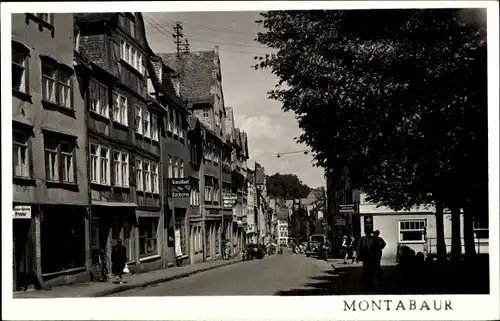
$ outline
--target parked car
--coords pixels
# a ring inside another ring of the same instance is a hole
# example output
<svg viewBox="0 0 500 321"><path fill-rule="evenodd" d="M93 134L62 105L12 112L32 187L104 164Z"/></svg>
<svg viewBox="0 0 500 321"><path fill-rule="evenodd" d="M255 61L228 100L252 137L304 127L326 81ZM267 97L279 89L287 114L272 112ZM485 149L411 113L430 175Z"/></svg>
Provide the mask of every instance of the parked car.
<svg viewBox="0 0 500 321"><path fill-rule="evenodd" d="M320 246L322 242L326 245L327 249L327 253L331 251L331 246L330 241L326 240L326 236L321 234L315 234L310 237L310 241L307 244L306 250L305 252L306 256L315 256L320 254Z"/></svg>

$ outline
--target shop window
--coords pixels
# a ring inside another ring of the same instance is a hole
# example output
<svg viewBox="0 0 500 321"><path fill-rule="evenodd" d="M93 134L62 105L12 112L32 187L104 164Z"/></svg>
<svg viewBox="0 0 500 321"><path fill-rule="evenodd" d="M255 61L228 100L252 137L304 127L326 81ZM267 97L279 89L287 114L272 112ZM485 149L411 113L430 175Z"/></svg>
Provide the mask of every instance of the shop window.
<svg viewBox="0 0 500 321"><path fill-rule="evenodd" d="M158 233L159 217L138 217L139 229L139 236L140 258L144 257L156 255L158 254Z"/></svg>
<svg viewBox="0 0 500 321"><path fill-rule="evenodd" d="M85 233L85 225L84 210L65 206L46 206L42 208L43 213L43 218L40 223L41 258L42 274L58 272L75 268L85 267L86 252L85 247L86 236Z"/></svg>
<svg viewBox="0 0 500 321"><path fill-rule="evenodd" d="M408 242L406 243L425 242L426 219L416 219L414 220L399 220L399 240L401 243Z"/></svg>

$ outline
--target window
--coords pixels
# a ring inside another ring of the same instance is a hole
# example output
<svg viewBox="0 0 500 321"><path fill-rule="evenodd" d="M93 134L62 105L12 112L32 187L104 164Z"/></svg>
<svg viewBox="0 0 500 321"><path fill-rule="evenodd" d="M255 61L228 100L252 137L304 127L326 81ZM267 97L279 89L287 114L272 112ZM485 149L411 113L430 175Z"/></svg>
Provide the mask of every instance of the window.
<svg viewBox="0 0 500 321"><path fill-rule="evenodd" d="M108 98L108 88L102 84L95 81L92 81L90 85L90 111L91 111L105 117L109 117Z"/></svg>
<svg viewBox="0 0 500 321"><path fill-rule="evenodd" d="M12 88L16 90L24 93L28 93L28 80L26 67L28 62L28 55L15 48L12 48Z"/></svg>
<svg viewBox="0 0 500 321"><path fill-rule="evenodd" d="M181 159L179 159L179 176L180 178L184 178L184 161Z"/></svg>
<svg viewBox="0 0 500 321"><path fill-rule="evenodd" d="M130 30L129 28L129 33L132 38L136 37L135 36L135 25L134 21L130 20L129 24Z"/></svg>
<svg viewBox="0 0 500 321"><path fill-rule="evenodd" d="M399 221L399 235L400 233L399 240L401 242L425 242L426 220L424 219L417 219L415 220L403 220Z"/></svg>
<svg viewBox="0 0 500 321"><path fill-rule="evenodd" d="M144 131L144 135L145 137L150 138L151 136L150 118L151 118L150 112L146 110L144 110L144 125L143 129Z"/></svg>
<svg viewBox="0 0 500 321"><path fill-rule="evenodd" d="M13 175L19 177L30 177L29 169L28 156L28 136L26 133L19 131L13 131L13 165L14 169L13 171Z"/></svg>
<svg viewBox="0 0 500 321"><path fill-rule="evenodd" d="M141 258L158 254L158 232L159 218L155 217L138 217L139 229L139 245L140 249L139 253Z"/></svg>
<svg viewBox="0 0 500 321"><path fill-rule="evenodd" d="M172 156L168 155L168 178L173 178L173 163Z"/></svg>
<svg viewBox="0 0 500 321"><path fill-rule="evenodd" d="M90 181L97 184L110 185L111 183L110 172L111 174L110 154L109 149L110 148L94 144L90 144Z"/></svg>
<svg viewBox="0 0 500 321"><path fill-rule="evenodd" d="M151 166L150 162L146 161L144 161L144 179L145 191L147 192L151 192L152 188L151 185Z"/></svg>
<svg viewBox="0 0 500 321"><path fill-rule="evenodd" d="M170 132L174 131L173 130L173 124L174 120L173 115L174 110L170 107L167 107L168 113L168 123L167 130Z"/></svg>
<svg viewBox="0 0 500 321"><path fill-rule="evenodd" d="M142 161L143 160L137 159L136 159L136 190L139 191L143 191L144 186L143 183Z"/></svg>
<svg viewBox="0 0 500 321"><path fill-rule="evenodd" d="M174 157L173 160L173 178L177 178L179 177L178 174L178 162L177 157Z"/></svg>
<svg viewBox="0 0 500 321"><path fill-rule="evenodd" d="M178 123L177 125L178 120L177 115L177 111L172 109L173 127L173 131L174 135L178 135Z"/></svg>
<svg viewBox="0 0 500 321"><path fill-rule="evenodd" d="M142 55L137 49L133 48L130 44L123 40L121 40L121 59L128 63L131 66L142 74L144 72L142 64Z"/></svg>
<svg viewBox="0 0 500 321"><path fill-rule="evenodd" d="M143 135L143 122L142 109L141 107L136 105L136 114L135 121L136 133Z"/></svg>
<svg viewBox="0 0 500 321"><path fill-rule="evenodd" d="M478 219L474 220L473 224L475 237L481 239L485 239L489 238L489 226L487 216L486 219L480 220Z"/></svg>
<svg viewBox="0 0 500 321"><path fill-rule="evenodd" d="M48 13L35 13L35 16L41 20L49 24L52 24L53 20L52 14Z"/></svg>
<svg viewBox="0 0 500 321"><path fill-rule="evenodd" d="M152 140L157 141L159 141L159 134L157 116L153 114L151 116L151 136Z"/></svg>
<svg viewBox="0 0 500 321"><path fill-rule="evenodd" d="M158 164L153 163L152 166L152 177L153 189L153 193L159 194L159 175Z"/></svg>
<svg viewBox="0 0 500 321"><path fill-rule="evenodd" d="M177 123L177 131L180 138L183 138L183 124L182 119L183 115L181 113L177 113L178 118Z"/></svg>
<svg viewBox="0 0 500 321"><path fill-rule="evenodd" d="M114 169L115 181L114 185L120 187L129 187L129 163L128 161L129 157L128 153L126 153L119 151L114 151Z"/></svg>
<svg viewBox="0 0 500 321"><path fill-rule="evenodd" d="M124 96L116 93L113 93L114 97L113 102L114 102L113 115L114 121L115 121L123 125L128 126L128 102L127 97Z"/></svg>
<svg viewBox="0 0 500 321"><path fill-rule="evenodd" d="M52 182L71 183L75 183L76 171L74 161L75 163L74 150L74 143L69 141L54 137L44 136L45 163L46 175L47 181Z"/></svg>
<svg viewBox="0 0 500 321"><path fill-rule="evenodd" d="M208 118L209 116L209 110L210 109L206 108L204 109L203 110L203 118Z"/></svg>
<svg viewBox="0 0 500 321"><path fill-rule="evenodd" d="M52 65L42 62L42 96L43 100L54 103L60 106L68 108L72 108L72 93L73 95L72 86L72 76L68 73L58 69Z"/></svg>

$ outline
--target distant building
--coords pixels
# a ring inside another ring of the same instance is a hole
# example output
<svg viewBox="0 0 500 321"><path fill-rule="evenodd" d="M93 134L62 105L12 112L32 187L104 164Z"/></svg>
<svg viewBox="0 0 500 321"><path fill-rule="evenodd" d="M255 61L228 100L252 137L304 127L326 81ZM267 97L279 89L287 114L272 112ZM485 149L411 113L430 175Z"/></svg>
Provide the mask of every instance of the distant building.
<svg viewBox="0 0 500 321"><path fill-rule="evenodd" d="M396 260L399 246L408 246L417 253L422 252L425 256L437 254L436 244L437 242L436 228L435 209L431 206L427 208L413 208L407 211L394 211L386 207L367 202L364 196L361 194L360 207L360 212L358 217L361 230L361 235L365 235L365 230L379 230L381 236L387 245L383 251L383 258L389 260ZM489 253L488 230L488 225L475 221L474 226L476 250L477 253ZM445 241L448 253L451 253L451 215L448 213L444 213L444 227ZM462 251L464 251L463 238L462 233ZM461 229L463 232L463 223Z"/></svg>
<svg viewBox="0 0 500 321"><path fill-rule="evenodd" d="M277 215L278 225L278 244L288 246L289 242L288 234L288 230L289 212L287 208L280 208L278 211Z"/></svg>

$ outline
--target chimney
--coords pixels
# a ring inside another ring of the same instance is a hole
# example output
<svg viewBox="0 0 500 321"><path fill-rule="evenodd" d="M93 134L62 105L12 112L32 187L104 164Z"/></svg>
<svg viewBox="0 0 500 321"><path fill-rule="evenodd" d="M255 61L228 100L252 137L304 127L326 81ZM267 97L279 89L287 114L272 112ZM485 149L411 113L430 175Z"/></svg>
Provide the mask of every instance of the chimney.
<svg viewBox="0 0 500 321"><path fill-rule="evenodd" d="M219 46L217 45L214 46L214 51L217 56L219 53Z"/></svg>

